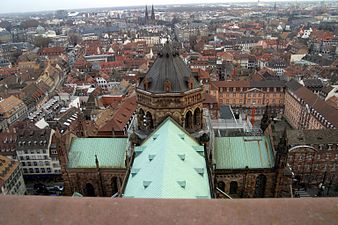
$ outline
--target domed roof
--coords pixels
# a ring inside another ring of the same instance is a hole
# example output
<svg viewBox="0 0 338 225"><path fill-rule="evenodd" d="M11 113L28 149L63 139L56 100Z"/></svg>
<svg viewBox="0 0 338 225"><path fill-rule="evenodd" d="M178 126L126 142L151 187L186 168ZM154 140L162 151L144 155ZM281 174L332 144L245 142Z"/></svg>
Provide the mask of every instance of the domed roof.
<svg viewBox="0 0 338 225"><path fill-rule="evenodd" d="M178 93L183 92L200 87L199 82L193 77L190 69L185 63L179 56L178 52L174 50L171 44L167 42L159 53L157 58L152 66L144 78L140 83L138 87L139 89L148 91L154 93L161 93L174 92Z"/></svg>

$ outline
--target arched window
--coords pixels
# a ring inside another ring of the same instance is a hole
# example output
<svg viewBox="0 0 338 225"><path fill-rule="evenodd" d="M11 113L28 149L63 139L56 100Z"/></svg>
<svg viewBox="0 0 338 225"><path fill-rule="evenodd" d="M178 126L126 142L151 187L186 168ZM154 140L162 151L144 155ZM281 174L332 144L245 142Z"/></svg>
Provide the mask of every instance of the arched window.
<svg viewBox="0 0 338 225"><path fill-rule="evenodd" d="M112 189L112 195L113 195L118 192L118 178L116 177L112 177L111 183Z"/></svg>
<svg viewBox="0 0 338 225"><path fill-rule="evenodd" d="M265 195L266 182L267 180L266 176L262 174L261 173L258 177L257 175L256 182L255 193L255 197L259 198L263 198Z"/></svg>
<svg viewBox="0 0 338 225"><path fill-rule="evenodd" d="M150 112L147 112L146 115L145 122L144 120L145 124L144 122L145 127L147 127L149 129L153 129L153 120L152 116Z"/></svg>
<svg viewBox="0 0 338 225"><path fill-rule="evenodd" d="M222 191L225 192L225 183L222 181L221 181L217 183L218 188Z"/></svg>
<svg viewBox="0 0 338 225"><path fill-rule="evenodd" d="M96 196L94 187L93 186L91 183L87 183L85 186L85 188L84 192L85 196L90 197L94 197Z"/></svg>
<svg viewBox="0 0 338 225"><path fill-rule="evenodd" d="M192 77L190 77L188 81L188 87L189 89L193 89L194 87L194 82Z"/></svg>
<svg viewBox="0 0 338 225"><path fill-rule="evenodd" d="M140 108L138 114L138 122L139 128L142 127L143 127L143 122L145 113L144 112L142 108Z"/></svg>
<svg viewBox="0 0 338 225"><path fill-rule="evenodd" d="M144 80L144 89L147 91L150 87L151 81L152 80L147 78L147 76Z"/></svg>
<svg viewBox="0 0 338 225"><path fill-rule="evenodd" d="M192 118L193 120L192 116L192 112L190 111L189 111L186 113L185 120L185 127L186 129L190 129L193 127L192 124L193 126L192 121L193 123Z"/></svg>
<svg viewBox="0 0 338 225"><path fill-rule="evenodd" d="M237 194L238 184L236 181L231 181L230 184L230 190L229 194Z"/></svg>
<svg viewBox="0 0 338 225"><path fill-rule="evenodd" d="M198 108L196 108L194 112L194 125L195 125L197 126L201 124L201 110Z"/></svg>

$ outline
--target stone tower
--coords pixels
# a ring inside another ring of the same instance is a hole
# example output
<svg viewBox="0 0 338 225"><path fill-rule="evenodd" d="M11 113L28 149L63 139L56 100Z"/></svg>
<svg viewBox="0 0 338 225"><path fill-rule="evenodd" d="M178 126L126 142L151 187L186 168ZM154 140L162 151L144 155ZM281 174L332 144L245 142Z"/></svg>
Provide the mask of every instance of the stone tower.
<svg viewBox="0 0 338 225"><path fill-rule="evenodd" d="M136 90L138 107L137 106L138 122L138 128L146 132L150 132L156 128L159 124L169 116L170 116L189 132L196 132L202 128L202 118L203 89L199 82L194 78L190 69L189 68L180 57L178 53L168 41L159 53L157 58L154 63L140 83Z"/></svg>
<svg viewBox="0 0 338 225"><path fill-rule="evenodd" d="M276 149L276 160L275 164L276 168L276 175L275 192L274 196L277 197L280 195L281 191L283 188L284 172L287 165L288 149L287 138L287 134L286 129L285 129Z"/></svg>

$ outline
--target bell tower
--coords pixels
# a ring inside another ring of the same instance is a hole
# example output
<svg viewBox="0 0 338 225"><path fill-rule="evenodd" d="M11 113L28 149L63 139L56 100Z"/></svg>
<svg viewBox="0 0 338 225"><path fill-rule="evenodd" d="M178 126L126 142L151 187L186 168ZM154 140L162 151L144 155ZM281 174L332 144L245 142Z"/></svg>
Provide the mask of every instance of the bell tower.
<svg viewBox="0 0 338 225"><path fill-rule="evenodd" d="M157 58L154 63L140 83L136 90L137 96L137 110L138 128L143 131L150 132L153 130L169 116L171 117L189 132L193 133L202 129L203 125L203 116L202 105L204 98L203 89L200 83L194 78L190 69L180 57L178 53L168 41L159 53Z"/></svg>

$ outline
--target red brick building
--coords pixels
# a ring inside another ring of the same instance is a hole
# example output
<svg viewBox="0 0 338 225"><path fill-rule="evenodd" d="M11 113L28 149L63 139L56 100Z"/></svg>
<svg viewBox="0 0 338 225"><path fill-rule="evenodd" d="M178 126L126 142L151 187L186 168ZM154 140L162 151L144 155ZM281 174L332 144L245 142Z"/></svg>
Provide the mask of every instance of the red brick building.
<svg viewBox="0 0 338 225"><path fill-rule="evenodd" d="M287 161L299 182L307 184L313 184L317 185L322 182L326 186L330 185L335 186L338 184L338 179L336 166L338 162L338 130L334 129L326 129L322 130L287 130L287 139L289 150Z"/></svg>

